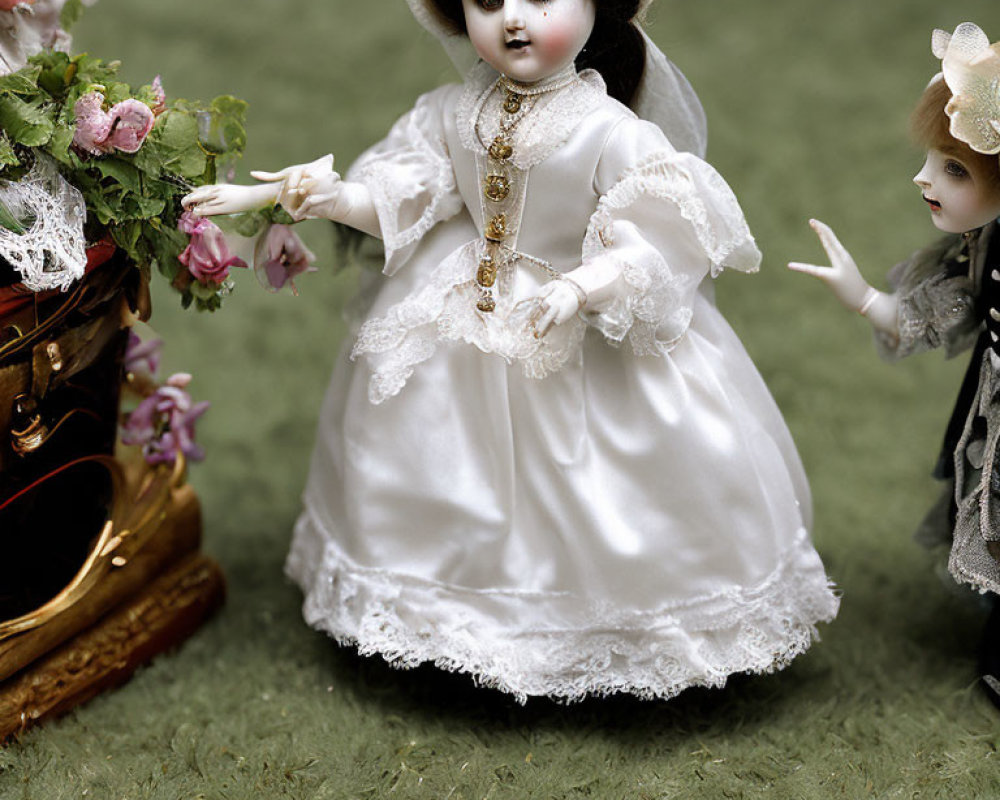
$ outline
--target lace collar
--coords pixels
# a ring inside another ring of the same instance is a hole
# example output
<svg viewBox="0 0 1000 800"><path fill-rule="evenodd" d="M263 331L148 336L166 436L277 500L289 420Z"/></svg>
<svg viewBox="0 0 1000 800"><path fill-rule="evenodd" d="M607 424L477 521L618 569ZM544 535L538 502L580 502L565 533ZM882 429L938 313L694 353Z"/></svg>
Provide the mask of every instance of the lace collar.
<svg viewBox="0 0 1000 800"><path fill-rule="evenodd" d="M515 133L512 162L515 167L526 170L543 161L566 142L580 122L607 95L604 81L595 70L586 70L566 85L538 98L535 105L522 120ZM468 150L477 154L484 151L483 141L491 142L499 130L502 93L495 90L500 75L485 62L479 61L468 74L456 113L457 126L462 144ZM566 76L561 73L546 80L556 85L563 80ZM535 88L544 88L544 84L535 84Z"/></svg>

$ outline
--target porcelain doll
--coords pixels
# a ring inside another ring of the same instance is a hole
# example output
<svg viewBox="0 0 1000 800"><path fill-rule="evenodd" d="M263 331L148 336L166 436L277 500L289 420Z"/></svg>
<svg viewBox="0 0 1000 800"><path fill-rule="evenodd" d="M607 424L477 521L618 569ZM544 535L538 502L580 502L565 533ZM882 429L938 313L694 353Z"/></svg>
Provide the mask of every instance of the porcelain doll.
<svg viewBox="0 0 1000 800"><path fill-rule="evenodd" d="M912 119L915 137L928 153L914 181L929 208L934 226L949 235L889 271L893 293L881 293L866 283L850 255L829 227L815 220L811 223L831 260L831 267L794 263L789 267L822 279L844 305L869 319L881 354L891 360L943 345L949 356L973 346L973 355L947 430L935 474L947 484L942 498L921 525L920 538L928 543L944 540L950 544L949 570L956 580L995 597L1000 591L1000 466L996 451L1000 427L997 371L1000 366L1000 237L996 232L1000 212L1000 99L995 88L1000 76L1000 45L990 46L987 36L975 24L962 23L952 35L935 30L931 47L942 61L942 72L927 86ZM995 611L988 625L982 651L984 685L995 704L1000 702L1000 613Z"/></svg>
<svg viewBox="0 0 1000 800"><path fill-rule="evenodd" d="M321 417L311 471L286 570L305 592L304 617L337 640L405 667L428 661L518 697L545 695L564 700L621 692L665 699L692 685L721 686L732 673L773 671L809 647L819 622L833 619L839 604L808 534L811 510L807 482L785 422L743 347L714 304L712 280L725 268L756 271L760 255L730 188L704 160L704 116L690 85L637 26L640 0L409 0L412 11L466 71L465 83L432 90L340 179L330 158L258 177L271 183L196 191L188 203L201 214L230 213L276 199L296 218L326 217L382 238L386 278L354 341L351 359L339 359Z"/></svg>

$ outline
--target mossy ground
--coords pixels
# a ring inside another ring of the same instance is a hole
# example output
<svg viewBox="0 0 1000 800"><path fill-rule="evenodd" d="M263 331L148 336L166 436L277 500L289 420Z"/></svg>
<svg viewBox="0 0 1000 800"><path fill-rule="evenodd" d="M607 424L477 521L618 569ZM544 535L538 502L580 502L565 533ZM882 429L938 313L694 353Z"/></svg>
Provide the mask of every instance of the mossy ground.
<svg viewBox="0 0 1000 800"><path fill-rule="evenodd" d="M524 706L428 668L402 673L339 648L301 622L298 591L283 579L282 564L306 471L318 406L344 331L339 316L353 277L331 277L335 256L328 226L303 225L322 271L300 280L301 297L267 295L245 274L220 315L183 314L166 286L156 285L155 326L167 340L167 368L194 372L193 392L214 403L199 432L210 459L191 474L205 505L206 545L228 572L231 593L225 610L177 653L161 658L124 687L0 750L0 798L64 798L466 798L1000 798L1000 718L975 687L974 650L983 616L974 603L953 593L909 535L937 492L929 474L965 363L930 354L891 368L876 360L865 323L841 310L819 284L784 270L785 262L822 257L806 221L812 215L833 224L872 281L935 233L910 181L922 158L907 142L909 108L937 66L929 51L930 31L971 19L1000 39L1000 10L994 0L766 0L659 0L652 14L651 34L688 74L709 112L711 160L736 189L766 258L759 276L725 275L717 284L719 300L782 406L810 475L815 498L815 540L843 594L843 612L812 651L780 675L734 680L724 691L692 691L667 704L617 698L563 707L539 699ZM421 92L451 78L446 59L396 0L101 0L77 29L78 47L125 61L125 77L139 83L160 72L169 94L196 98L229 92L251 101L250 144L242 171L276 168L334 151L342 166L379 137Z"/></svg>

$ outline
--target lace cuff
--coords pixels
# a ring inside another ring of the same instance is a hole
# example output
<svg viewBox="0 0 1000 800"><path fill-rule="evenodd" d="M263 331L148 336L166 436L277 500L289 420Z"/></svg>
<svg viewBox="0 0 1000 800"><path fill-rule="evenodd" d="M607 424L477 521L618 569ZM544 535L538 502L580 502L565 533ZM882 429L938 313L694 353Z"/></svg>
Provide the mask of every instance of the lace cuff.
<svg viewBox="0 0 1000 800"><path fill-rule="evenodd" d="M436 224L457 214L462 209L462 201L457 191L453 169L443 138L442 123L442 106L445 96L453 87L444 87L419 98L415 108L396 123L385 140L363 153L347 173L346 180L363 183L370 192L381 227L385 251L385 274L392 275L408 260L416 244Z"/></svg>
<svg viewBox="0 0 1000 800"><path fill-rule="evenodd" d="M710 271L714 278L725 266L747 272L757 271L761 257L738 204L729 187L710 166L691 155L662 150L647 157L636 166L625 171L602 198L589 224L583 247L584 263L596 258L615 258L621 265L619 284L612 300L590 316L589 322L613 342L622 342L627 337L636 355L667 353L685 333L692 317L692 306L698 286Z"/></svg>
<svg viewBox="0 0 1000 800"><path fill-rule="evenodd" d="M975 312L974 284L967 274L968 265L956 263L954 257L958 251L954 241L947 239L920 252L890 270L889 281L898 294L898 340L876 333L876 346L881 357L890 361L943 346L949 358L966 349L974 343L980 325Z"/></svg>

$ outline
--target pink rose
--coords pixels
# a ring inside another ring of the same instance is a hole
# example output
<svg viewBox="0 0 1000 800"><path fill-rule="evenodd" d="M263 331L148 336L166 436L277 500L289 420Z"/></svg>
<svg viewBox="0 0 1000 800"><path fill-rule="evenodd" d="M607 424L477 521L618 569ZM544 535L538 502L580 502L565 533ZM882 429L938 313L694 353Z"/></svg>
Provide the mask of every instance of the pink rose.
<svg viewBox="0 0 1000 800"><path fill-rule="evenodd" d="M155 114L146 104L134 99L128 99L116 104L108 111L103 110L104 96L99 92L88 92L75 103L76 128L73 141L77 147L93 155L103 155L117 150L132 154L139 150L155 123Z"/></svg>
<svg viewBox="0 0 1000 800"><path fill-rule="evenodd" d="M247 268L246 263L231 253L220 228L206 218L197 216L188 210L181 217L178 223L179 229L190 236L190 242L178 259L198 282L208 285L220 285L228 278L230 268Z"/></svg>
<svg viewBox="0 0 1000 800"><path fill-rule="evenodd" d="M112 122L109 142L114 148L126 153L134 153L139 150L154 125L155 116L152 110L144 103L135 99L126 99L112 107L109 112Z"/></svg>
<svg viewBox="0 0 1000 800"><path fill-rule="evenodd" d="M74 106L74 111L76 119L76 128L74 133L73 144L88 153L95 155L101 155L110 152L113 148L106 145L111 131L112 121L111 115L103 110L104 95L98 92L89 92L78 99Z"/></svg>
<svg viewBox="0 0 1000 800"><path fill-rule="evenodd" d="M261 284L270 291L278 291L287 284L296 295L297 293L292 279L301 274L316 271L311 265L315 260L315 255L303 243L289 225L276 224L271 226L258 243L254 255L254 270Z"/></svg>

